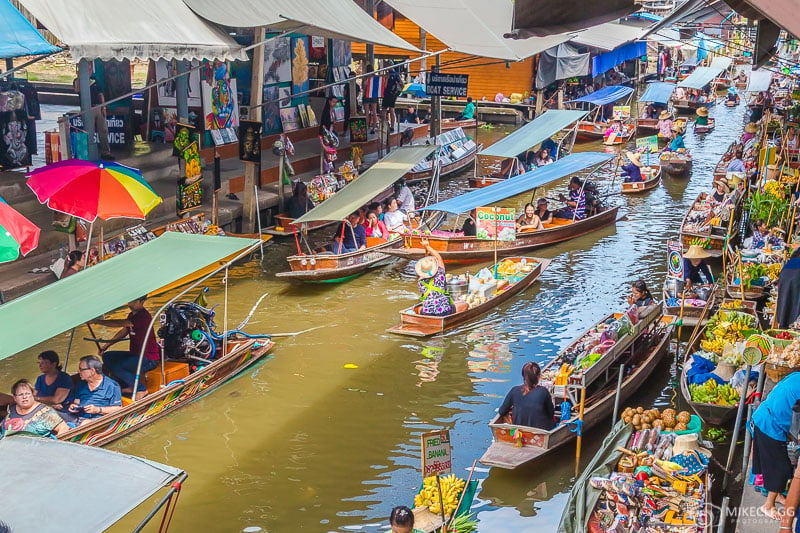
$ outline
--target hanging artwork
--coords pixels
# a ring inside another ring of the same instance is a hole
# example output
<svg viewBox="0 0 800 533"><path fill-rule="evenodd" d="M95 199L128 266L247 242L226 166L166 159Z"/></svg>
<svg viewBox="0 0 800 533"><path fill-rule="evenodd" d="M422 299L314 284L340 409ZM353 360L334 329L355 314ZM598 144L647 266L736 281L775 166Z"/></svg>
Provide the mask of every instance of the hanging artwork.
<svg viewBox="0 0 800 533"><path fill-rule="evenodd" d="M201 97L201 87L200 78L201 70L196 68L199 64L198 60L193 60L190 64L190 69L193 68L188 75L188 106L198 108L202 106ZM163 82L157 86L158 105L164 107L177 107L176 92L176 79ZM163 59L159 59L155 64L156 80L162 80L177 74L177 69L173 67L173 62Z"/></svg>
<svg viewBox="0 0 800 533"><path fill-rule="evenodd" d="M283 132L286 133L300 129L300 123L299 112L296 107L287 107L289 108L280 109L280 115Z"/></svg>
<svg viewBox="0 0 800 533"><path fill-rule="evenodd" d="M195 130L194 126L185 124L177 123L175 126L175 137L173 143L173 150L172 155L181 157L183 153L195 139Z"/></svg>
<svg viewBox="0 0 800 533"><path fill-rule="evenodd" d="M242 121L239 127L239 159L244 161L261 162L261 149L260 142L262 125L261 122L253 121Z"/></svg>
<svg viewBox="0 0 800 533"><path fill-rule="evenodd" d="M185 176L186 182L193 182L200 179L202 176L202 169L201 160L199 152L199 144L197 141L193 141L183 150L182 154L185 164Z"/></svg>
<svg viewBox="0 0 800 533"><path fill-rule="evenodd" d="M308 72L308 37L296 37L292 39L292 93L295 103L307 103L307 92L309 87Z"/></svg>
<svg viewBox="0 0 800 533"><path fill-rule="evenodd" d="M279 104L281 108L289 107L292 103L291 94L291 89L290 85L285 87L278 87L278 96L280 100Z"/></svg>
<svg viewBox="0 0 800 533"><path fill-rule="evenodd" d="M126 59L121 61L113 60L103 61L101 71L95 74L102 78L100 81L106 102L131 93L131 73L129 60ZM108 107L113 108L120 106L125 106L130 105L130 97Z"/></svg>
<svg viewBox="0 0 800 533"><path fill-rule="evenodd" d="M275 37L267 40L264 46L264 84L267 85L286 82L290 82L292 74L291 67L291 39L288 37Z"/></svg>
<svg viewBox="0 0 800 533"><path fill-rule="evenodd" d="M218 130L238 127L239 121L236 80L231 78L227 66L224 62L216 61L206 65L204 80L201 85L203 100L203 111L206 130Z"/></svg>
<svg viewBox="0 0 800 533"><path fill-rule="evenodd" d="M202 206L202 173L198 141L193 141L183 151L182 156L184 161L185 177L178 179L176 199L176 211L180 215L187 211Z"/></svg>
<svg viewBox="0 0 800 533"><path fill-rule="evenodd" d="M278 86L264 86L263 100L264 104L262 108L263 130L264 135L279 133L282 131L281 126L279 102L278 103L279 93Z"/></svg>
<svg viewBox="0 0 800 533"><path fill-rule="evenodd" d="M352 61L351 48L351 44L349 41L339 40L332 40L333 45L331 51L331 58L330 65L337 67L349 67Z"/></svg>
<svg viewBox="0 0 800 533"><path fill-rule="evenodd" d="M28 115L26 110L25 97L21 92L15 90L0 93L0 168L6 170L31 165L31 156L26 144Z"/></svg>

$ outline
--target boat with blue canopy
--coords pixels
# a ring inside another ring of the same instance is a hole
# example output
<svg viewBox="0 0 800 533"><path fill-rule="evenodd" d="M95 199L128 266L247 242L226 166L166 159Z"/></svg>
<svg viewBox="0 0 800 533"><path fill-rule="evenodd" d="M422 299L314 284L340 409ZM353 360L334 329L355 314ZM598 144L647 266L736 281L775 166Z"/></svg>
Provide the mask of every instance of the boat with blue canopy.
<svg viewBox="0 0 800 533"><path fill-rule="evenodd" d="M597 205L587 206L586 218L562 218L554 215L551 222L543 224L543 229L516 232L513 240L487 240L472 236L466 236L460 231L433 230L430 234L419 232L403 234L403 247L384 251L388 254L408 258L420 258L426 254L420 240L427 238L431 247L438 251L445 262L460 263L476 262L490 259L495 255L508 256L578 237L614 223L617 219L619 206L604 206L597 197ZM568 155L553 163L486 187L425 207L422 211L444 212L456 216L452 228L459 228L465 214L479 207L494 206L503 201L530 191L534 200L537 189L560 179L588 171L590 175L613 159L613 154L593 152L582 152Z"/></svg>
<svg viewBox="0 0 800 533"><path fill-rule="evenodd" d="M590 141L603 139L604 144L613 145L621 144L627 141L635 131L635 124L631 123L630 104L634 91L632 87L621 85L614 85L605 87L579 98L566 102L568 103L588 105L590 113L589 120L581 120L578 125L577 140ZM625 99L623 105L616 107L613 114L610 118L602 116L603 106ZM613 124L619 122L619 131L613 130ZM610 121L603 121L606 118Z"/></svg>
<svg viewBox="0 0 800 533"><path fill-rule="evenodd" d="M647 86L644 92L638 100L638 107L642 104L651 104L658 111L662 109L666 111L677 84L664 82L651 82ZM638 133L657 134L659 118L642 118L640 110L635 121Z"/></svg>
<svg viewBox="0 0 800 533"><path fill-rule="evenodd" d="M578 110L548 110L537 118L485 149L478 153L475 176L469 179L470 188L484 187L523 173L525 169L519 157L526 159L526 153L535 148L545 148L550 144L552 160L557 160L561 157L570 153L574 144L577 131L577 123L589 112Z"/></svg>

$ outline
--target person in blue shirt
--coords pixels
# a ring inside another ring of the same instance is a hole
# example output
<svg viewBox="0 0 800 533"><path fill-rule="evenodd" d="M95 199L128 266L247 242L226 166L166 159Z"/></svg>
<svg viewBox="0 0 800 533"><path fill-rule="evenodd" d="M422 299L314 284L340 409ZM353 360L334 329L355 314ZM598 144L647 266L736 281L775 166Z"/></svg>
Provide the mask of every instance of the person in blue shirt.
<svg viewBox="0 0 800 533"><path fill-rule="evenodd" d="M764 487L768 492L767 500L759 510L767 516L780 521L780 513L775 506L775 502L782 503L778 496L786 490L787 482L792 478L793 470L788 454L787 443L795 404L800 401L800 372L795 371L781 380L756 409L752 417L753 447L753 474L763 475Z"/></svg>
<svg viewBox="0 0 800 533"><path fill-rule="evenodd" d="M120 386L113 380L103 375L102 370L103 363L97 356L85 356L80 359L78 369L82 382L76 387L74 400L70 405L68 411L76 417L76 421L80 422L116 412L122 408L122 403Z"/></svg>
<svg viewBox="0 0 800 533"><path fill-rule="evenodd" d="M685 149L684 141L682 133L683 133L682 128L678 127L673 127L673 137L669 147L669 151L677 151L681 149Z"/></svg>
<svg viewBox="0 0 800 533"><path fill-rule="evenodd" d="M336 231L334 249L334 253L341 254L362 250L366 248L366 230L364 226L359 223L360 215L357 213L352 213L346 220L342 222Z"/></svg>
<svg viewBox="0 0 800 533"><path fill-rule="evenodd" d="M467 103L459 119L460 120L470 120L474 118L476 107L471 96L467 98Z"/></svg>
<svg viewBox="0 0 800 533"><path fill-rule="evenodd" d="M644 180L641 173L641 168L642 164L640 161L640 154L628 151L626 155L630 162L621 166L622 172L621 174L624 179L624 182L643 182Z"/></svg>
<svg viewBox="0 0 800 533"><path fill-rule="evenodd" d="M734 158L731 160L726 168L726 172L746 172L746 168L745 164L743 160L743 154L739 149L735 153Z"/></svg>
<svg viewBox="0 0 800 533"><path fill-rule="evenodd" d="M36 398L39 402L50 406L59 411L64 410L72 400L73 383L71 378L68 373L63 372L60 364L59 357L55 351L49 350L39 353L38 360L38 364L39 368L42 373L36 380L35 384Z"/></svg>

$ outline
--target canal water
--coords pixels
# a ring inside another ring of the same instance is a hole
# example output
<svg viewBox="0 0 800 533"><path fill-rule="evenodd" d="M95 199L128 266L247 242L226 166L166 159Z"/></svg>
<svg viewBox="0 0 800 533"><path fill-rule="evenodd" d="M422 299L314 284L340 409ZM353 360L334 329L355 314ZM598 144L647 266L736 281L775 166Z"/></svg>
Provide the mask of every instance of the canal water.
<svg viewBox="0 0 800 533"><path fill-rule="evenodd" d="M745 108L716 107L711 113L717 120L717 130L702 138L688 131L686 143L696 157L691 179L665 178L658 188L637 198L612 194L607 202L621 204L624 217L614 225L569 242L539 250L534 255L553 259L549 268L532 288L474 323L427 341L386 334L384 330L398 322L398 312L416 300L416 285L403 261L339 285L294 285L277 280L273 274L286 268L285 257L294 251L293 241L274 242L267 249L265 259L234 268L230 274L230 324L238 324L261 295L267 294L245 329L250 333L286 333L318 328L297 336L279 338L270 358L221 388L172 415L112 445L108 448L177 466L189 472L173 522L173 531L307 531L312 532L385 531L391 507L411 503L420 482L419 434L425 431L445 427L452 432L455 472L462 477L492 441L487 424L510 386L521 383L520 370L526 361L545 362L604 314L622 309L631 282L642 277L657 295L666 269L666 240L677 238L681 219L698 193L710 189L713 166L741 131ZM575 449L571 444L539 465L512 471L477 468L480 490L473 509L483 532L554 531L576 472ZM0 364L0 384L36 375L36 353L46 347L65 352L65 335ZM673 400L671 361L667 360L629 404L664 405ZM585 434L581 464L587 463L606 433L607 422ZM507 129L481 130L478 138L487 144L507 134ZM222 304L224 286L218 280L210 284L210 302ZM466 186L466 173L442 185L451 194ZM136 511L113 530L130 531L144 512ZM600 144L577 144L576 150L603 150ZM94 353L90 343L80 342L77 354ZM565 180L554 185L550 196L566 190ZM520 207L530 198L518 197L507 204ZM611 179L608 174L598 180L604 185ZM476 270L475 265L453 271Z"/></svg>

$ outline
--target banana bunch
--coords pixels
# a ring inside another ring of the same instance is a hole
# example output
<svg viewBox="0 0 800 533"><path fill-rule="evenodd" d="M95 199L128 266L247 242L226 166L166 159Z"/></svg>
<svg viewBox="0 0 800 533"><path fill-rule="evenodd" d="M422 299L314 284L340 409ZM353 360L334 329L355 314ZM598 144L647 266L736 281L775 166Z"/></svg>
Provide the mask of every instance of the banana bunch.
<svg viewBox="0 0 800 533"><path fill-rule="evenodd" d="M767 273L771 281L777 280L784 265L780 263L774 263L767 266Z"/></svg>
<svg viewBox="0 0 800 533"><path fill-rule="evenodd" d="M744 307L744 301L740 300L730 300L723 302L720 306L721 309L730 309L734 310L739 309Z"/></svg>
<svg viewBox="0 0 800 533"><path fill-rule="evenodd" d="M454 474L440 477L442 492L442 501L444 505L444 514L449 517L455 512L458 504L458 499L466 484L465 480L459 478ZM441 514L441 510L438 486L435 475L424 479L422 490L416 496L414 500L415 507L427 507L435 514Z"/></svg>

